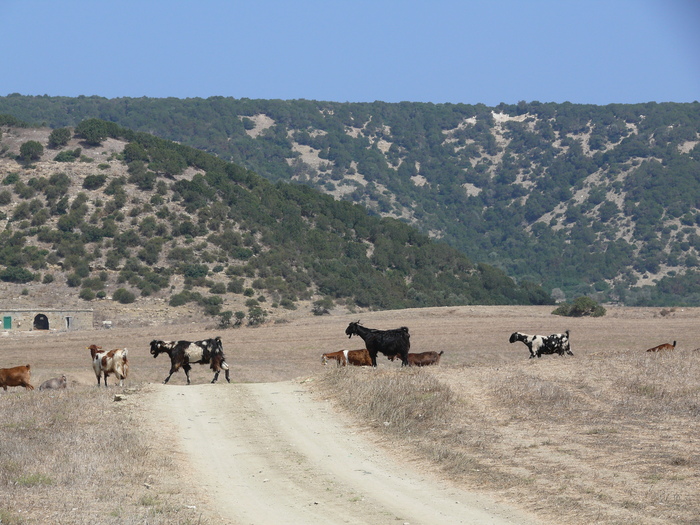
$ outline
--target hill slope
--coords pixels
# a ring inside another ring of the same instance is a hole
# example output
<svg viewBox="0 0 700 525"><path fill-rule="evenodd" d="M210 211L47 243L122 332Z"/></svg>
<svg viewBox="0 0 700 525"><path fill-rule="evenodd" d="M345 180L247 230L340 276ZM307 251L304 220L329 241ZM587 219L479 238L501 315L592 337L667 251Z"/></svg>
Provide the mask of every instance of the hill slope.
<svg viewBox="0 0 700 525"><path fill-rule="evenodd" d="M175 307L196 303L212 316L227 313L227 319L247 308L249 322L260 322L276 308L294 309L300 301L316 301L319 313L336 305L377 309L460 304L546 304L552 301L540 287L525 283L517 285L500 270L484 264L475 265L455 249L434 241L398 220L369 216L362 207L339 201L299 184L271 183L249 171L198 150L97 120L85 121L58 146L50 147L62 130L29 127L5 117L14 126L2 125L0 174L0 280L11 284L36 283L27 294L41 294L48 303L97 300L109 296L127 305L141 297L155 297ZM31 141L41 149L31 161L23 149Z"/></svg>
<svg viewBox="0 0 700 525"><path fill-rule="evenodd" d="M636 304L700 304L698 200L700 193L700 104L675 103L600 106L530 102L492 108L483 105L398 103L346 104L314 101L240 100L217 97L206 99L107 99L96 97L23 97L18 95L0 98L0 110L31 121L47 121L51 126L76 125L85 117L99 117L197 147L244 165L271 180L297 180L349 201L363 204L383 216L392 216L413 224L427 234L444 240L472 258L496 265L514 277L538 282L561 298L594 293L599 299Z"/></svg>

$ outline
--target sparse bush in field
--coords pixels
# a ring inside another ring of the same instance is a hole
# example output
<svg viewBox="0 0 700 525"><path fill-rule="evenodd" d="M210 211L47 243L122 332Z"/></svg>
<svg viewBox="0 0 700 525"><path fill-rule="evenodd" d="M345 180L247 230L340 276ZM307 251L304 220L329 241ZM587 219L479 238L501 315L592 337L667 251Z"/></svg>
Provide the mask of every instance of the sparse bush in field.
<svg viewBox="0 0 700 525"><path fill-rule="evenodd" d="M50 134L48 140L48 147L54 149L65 146L69 141L71 137L71 131L67 128L63 127L54 129Z"/></svg>
<svg viewBox="0 0 700 525"><path fill-rule="evenodd" d="M82 288L79 294L79 298L87 301L91 301L96 298L95 297L95 293L89 288Z"/></svg>
<svg viewBox="0 0 700 525"><path fill-rule="evenodd" d="M239 294L243 293L244 283L244 279L232 279L227 285L228 292Z"/></svg>
<svg viewBox="0 0 700 525"><path fill-rule="evenodd" d="M323 315L327 315L330 313L330 309L333 308L334 304L332 298L326 296L325 298L315 301L312 308L312 313L318 316Z"/></svg>
<svg viewBox="0 0 700 525"><path fill-rule="evenodd" d="M226 285L227 284L222 283L218 282L220 283L215 283L210 289L210 293L217 294L225 294L227 290Z"/></svg>
<svg viewBox="0 0 700 525"><path fill-rule="evenodd" d="M232 327L233 312L229 310L218 313L219 320L218 323L218 327L222 329L226 329Z"/></svg>
<svg viewBox="0 0 700 525"><path fill-rule="evenodd" d="M86 176L84 180L82 185L84 189L91 190L95 190L101 187L105 184L107 177L102 174L95 174Z"/></svg>
<svg viewBox="0 0 700 525"><path fill-rule="evenodd" d="M184 305L192 300L188 291L184 291L177 294L172 295L169 301L169 305L173 307Z"/></svg>
<svg viewBox="0 0 700 525"><path fill-rule="evenodd" d="M20 146L20 156L24 161L38 160L43 153L44 149L40 142L35 141L31 140L24 143Z"/></svg>
<svg viewBox="0 0 700 525"><path fill-rule="evenodd" d="M20 283L24 283L32 281L34 278L34 274L30 271L25 268L14 266L9 266L0 272L0 280L7 282Z"/></svg>
<svg viewBox="0 0 700 525"><path fill-rule="evenodd" d="M59 153L55 156L53 160L59 162L74 162L81 158L82 148L77 148L74 150L65 150Z"/></svg>
<svg viewBox="0 0 700 525"><path fill-rule="evenodd" d="M589 297L583 296L577 298L571 303L564 303L552 312L552 314L573 317L579 317L586 316L597 317L604 316L606 312L605 308Z"/></svg>
<svg viewBox="0 0 700 525"><path fill-rule="evenodd" d="M113 296L113 300L117 301L122 304L127 304L132 303L136 300L135 294L129 291L124 288L119 288L114 292Z"/></svg>
<svg viewBox="0 0 700 525"><path fill-rule="evenodd" d="M256 326L264 323L267 316L267 314L261 307L256 305L257 306L251 306L248 311L248 325L252 326Z"/></svg>

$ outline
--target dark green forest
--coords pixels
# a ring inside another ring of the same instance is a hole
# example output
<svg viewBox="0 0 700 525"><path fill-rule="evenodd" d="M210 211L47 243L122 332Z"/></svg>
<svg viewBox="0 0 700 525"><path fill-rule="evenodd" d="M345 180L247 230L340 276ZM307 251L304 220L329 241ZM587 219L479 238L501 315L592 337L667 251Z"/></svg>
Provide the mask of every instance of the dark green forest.
<svg viewBox="0 0 700 525"><path fill-rule="evenodd" d="M0 113L56 128L79 125L85 118L99 118L136 130L142 130L211 153L261 175L274 184L295 181L365 207L374 214L414 225L425 235L442 240L471 258L499 268L518 281L538 283L560 300L588 294L600 301L637 305L700 305L700 214L700 104L652 103L604 106L529 102L491 107L479 104L363 103L234 99L230 98L186 99L9 96L0 98Z"/></svg>
<svg viewBox="0 0 700 525"><path fill-rule="evenodd" d="M348 306L378 309L471 304L552 304L552 298L540 287L526 281L517 284L501 270L483 263L473 264L464 254L442 242L437 242L397 218L372 216L362 206L332 198L306 185L267 180L252 171L200 150L94 118L82 121L74 128L55 128L44 142L23 141L19 156L10 150L9 143L26 124L15 117L0 116L0 218L7 223L0 235L0 280L19 283L38 282L50 285L60 274L85 302L104 297L109 281L120 286L115 298L124 302L159 293L167 293L174 307L194 300L214 316L224 314L222 294L233 293L250 297L249 306L259 307L260 299L275 307L293 308L297 301L319 297L319 307L325 308L339 302ZM110 138L124 143L106 158L99 146ZM173 276L184 277L184 288L173 290ZM40 157L55 162L37 165Z"/></svg>

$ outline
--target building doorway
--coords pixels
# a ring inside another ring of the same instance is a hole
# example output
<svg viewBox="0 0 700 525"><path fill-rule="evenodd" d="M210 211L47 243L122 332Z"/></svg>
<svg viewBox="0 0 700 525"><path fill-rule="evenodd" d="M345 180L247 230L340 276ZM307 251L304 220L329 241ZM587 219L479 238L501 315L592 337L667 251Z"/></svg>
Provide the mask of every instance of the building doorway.
<svg viewBox="0 0 700 525"><path fill-rule="evenodd" d="M49 322L47 317L43 314L37 314L34 319L33 328L36 330L49 330Z"/></svg>

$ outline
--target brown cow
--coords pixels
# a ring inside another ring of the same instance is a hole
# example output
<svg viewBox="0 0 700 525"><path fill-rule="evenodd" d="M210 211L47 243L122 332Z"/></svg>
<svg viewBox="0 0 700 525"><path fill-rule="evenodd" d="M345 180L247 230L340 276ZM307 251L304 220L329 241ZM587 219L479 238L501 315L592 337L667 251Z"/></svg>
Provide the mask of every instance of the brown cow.
<svg viewBox="0 0 700 525"><path fill-rule="evenodd" d="M419 353L408 353L408 360L409 366L427 366L435 364L439 364L440 359L444 351L439 352L431 351ZM399 356L389 356L388 359L392 361Z"/></svg>
<svg viewBox="0 0 700 525"><path fill-rule="evenodd" d="M26 365L0 369L0 385L6 392L8 387L22 386L27 390L33 390L34 388L30 383L30 364Z"/></svg>
<svg viewBox="0 0 700 525"><path fill-rule="evenodd" d="M368 349L360 349L358 350L344 350L322 354L322 363L325 365L329 360L334 359L336 360L338 366L345 366L348 364L355 366L371 366L372 364Z"/></svg>
<svg viewBox="0 0 700 525"><path fill-rule="evenodd" d="M647 352L657 352L661 351L674 350L674 349L676 345L676 341L674 340L673 344L665 343L654 347L647 350Z"/></svg>

